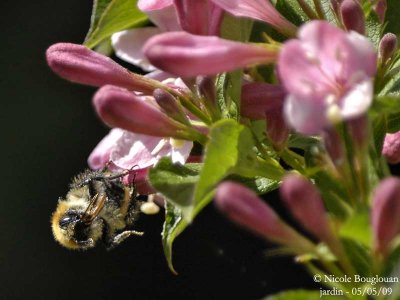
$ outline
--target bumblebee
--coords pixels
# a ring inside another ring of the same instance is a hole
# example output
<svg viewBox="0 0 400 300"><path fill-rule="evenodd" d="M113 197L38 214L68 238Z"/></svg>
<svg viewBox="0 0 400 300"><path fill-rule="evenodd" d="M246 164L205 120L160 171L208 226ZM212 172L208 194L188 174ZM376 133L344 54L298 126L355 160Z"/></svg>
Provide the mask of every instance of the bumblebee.
<svg viewBox="0 0 400 300"><path fill-rule="evenodd" d="M122 183L122 177L129 174L132 171L127 171L119 173L111 173L106 170L96 171L87 170L74 178L65 199L59 199L58 205L51 218L51 224L54 237L61 245L69 249L84 250L94 247L99 240L103 242L107 249L111 249L132 235L143 235L143 232L139 232L134 230L125 230L132 226L139 213L137 195L134 183L130 186L127 186Z"/></svg>

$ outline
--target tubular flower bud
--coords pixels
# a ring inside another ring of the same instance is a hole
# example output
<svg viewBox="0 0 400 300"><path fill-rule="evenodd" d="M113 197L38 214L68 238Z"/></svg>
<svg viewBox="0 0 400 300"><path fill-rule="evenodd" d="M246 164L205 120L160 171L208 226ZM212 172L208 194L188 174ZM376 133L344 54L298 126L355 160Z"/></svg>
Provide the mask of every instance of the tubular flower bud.
<svg viewBox="0 0 400 300"><path fill-rule="evenodd" d="M212 115L214 117L217 119L221 118L220 117L220 110L217 104L216 95L216 93L214 81L211 77L207 77L199 76L196 79L197 89L199 96L204 98L204 104L209 111Z"/></svg>
<svg viewBox="0 0 400 300"><path fill-rule="evenodd" d="M98 114L103 121L110 126L125 129L129 131L153 136L168 137L174 137L181 138L178 132L183 126L169 118L164 114L154 105L126 90L112 86L105 86L98 91L95 95L93 101L94 106Z"/></svg>
<svg viewBox="0 0 400 300"><path fill-rule="evenodd" d="M214 82L210 77L208 77L198 76L196 80L199 94L202 96L214 105L216 104L216 92Z"/></svg>
<svg viewBox="0 0 400 300"><path fill-rule="evenodd" d="M354 0L345 0L341 3L340 8L340 10L342 21L345 27L348 31L352 30L357 32L361 34L365 34L365 21L364 14L362 8L358 2Z"/></svg>
<svg viewBox="0 0 400 300"><path fill-rule="evenodd" d="M369 130L369 124L367 115L363 115L348 121L350 122L348 122L350 132L355 144L359 147L363 147L367 144L368 140Z"/></svg>
<svg viewBox="0 0 400 300"><path fill-rule="evenodd" d="M217 207L233 221L258 235L276 243L291 247L306 249L313 246L310 242L300 235L288 225L266 204L252 191L236 183L227 181L219 185L215 197Z"/></svg>
<svg viewBox="0 0 400 300"><path fill-rule="evenodd" d="M148 93L155 89L151 84L151 80L145 78L139 75L134 74L125 69L109 58L89 49L82 45L66 43L58 43L48 48L46 54L48 64L52 70L60 76L68 80L79 83L98 87L109 84L122 87L140 92Z"/></svg>
<svg viewBox="0 0 400 300"><path fill-rule="evenodd" d="M157 103L164 111L167 115L176 120L184 124L190 124L189 121L182 108L178 103L176 99L169 93L161 89L156 89L153 94L154 97Z"/></svg>
<svg viewBox="0 0 400 300"><path fill-rule="evenodd" d="M400 162L400 131L392 134L386 134L384 141L382 152L382 154L390 164L396 164Z"/></svg>
<svg viewBox="0 0 400 300"><path fill-rule="evenodd" d="M282 109L278 109L271 112L266 112L267 126L267 135L272 142L275 149L279 151L283 149L289 136L289 129L284 119Z"/></svg>
<svg viewBox="0 0 400 300"><path fill-rule="evenodd" d="M245 117L250 119L257 120L265 119L265 115L267 112L271 112L282 109L283 103L285 96L285 91L282 86L262 83L250 83L242 86L241 103L241 115Z"/></svg>
<svg viewBox="0 0 400 300"><path fill-rule="evenodd" d="M247 17L268 23L272 26L278 31L288 36L294 36L296 32L296 26L283 17L275 8L271 3L270 0L212 0L214 3L233 15L241 17Z"/></svg>
<svg viewBox="0 0 400 300"><path fill-rule="evenodd" d="M156 36L150 39L144 46L143 51L151 63L158 68L175 75L182 77L194 77L200 75L212 75L226 71L230 71L254 64L261 63L269 63L275 61L277 56L276 50L272 50L260 46L225 40L214 36L198 36L183 32L168 32Z"/></svg>
<svg viewBox="0 0 400 300"><path fill-rule="evenodd" d="M344 156L344 151L341 139L339 135L336 131L336 130L330 128L323 131L322 135L325 148L331 159L335 164L337 164L341 162Z"/></svg>
<svg viewBox="0 0 400 300"><path fill-rule="evenodd" d="M379 184L374 193L372 212L372 226L375 246L375 250L385 255L389 249L390 243L393 239L400 231L400 179L395 177L390 177L385 179Z"/></svg>
<svg viewBox="0 0 400 300"><path fill-rule="evenodd" d="M379 50L378 54L380 59L382 63L386 63L393 55L397 49L398 42L397 39L396 35L392 33L386 33L382 38L379 44Z"/></svg>
<svg viewBox="0 0 400 300"><path fill-rule="evenodd" d="M282 199L293 215L302 225L304 228L315 236L323 241L331 241L332 235L329 224L326 211L323 204L323 201L316 187L309 181L298 175L292 174L286 176L283 180L283 182L280 188L280 192Z"/></svg>
<svg viewBox="0 0 400 300"><path fill-rule="evenodd" d="M385 16L387 8L387 0L378 0L374 8L375 11L378 17L380 22L383 23L385 19Z"/></svg>
<svg viewBox="0 0 400 300"><path fill-rule="evenodd" d="M218 35L220 26L222 20L223 12L221 8L216 6L215 4L208 0L174 0L175 7L179 18L179 23L183 30L190 33L198 35Z"/></svg>

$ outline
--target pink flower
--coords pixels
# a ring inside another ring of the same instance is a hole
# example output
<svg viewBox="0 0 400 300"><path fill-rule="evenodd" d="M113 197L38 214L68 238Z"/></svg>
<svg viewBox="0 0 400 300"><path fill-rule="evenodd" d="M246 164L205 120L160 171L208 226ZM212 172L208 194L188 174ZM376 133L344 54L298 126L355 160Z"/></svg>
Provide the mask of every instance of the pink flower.
<svg viewBox="0 0 400 300"><path fill-rule="evenodd" d="M269 63L276 60L276 51L259 46L230 41L213 36L198 36L183 32L171 32L158 35L150 39L143 48L145 54L153 65L172 74L183 77L194 77L198 75L212 75L223 72L238 69L250 65L258 63Z"/></svg>
<svg viewBox="0 0 400 300"><path fill-rule="evenodd" d="M390 164L396 164L400 162L400 131L392 134L386 134L384 141L382 152L382 154Z"/></svg>
<svg viewBox="0 0 400 300"><path fill-rule="evenodd" d="M288 36L294 36L296 31L296 26L291 23L280 14L271 3L270 0L212 0L214 3L235 16L247 17L265 22L271 25L278 31Z"/></svg>
<svg viewBox="0 0 400 300"><path fill-rule="evenodd" d="M372 78L376 72L377 56L373 46L365 37L353 32L346 33L326 21L312 21L304 25L299 32L299 39L291 40L284 44L278 60L278 69L281 80L288 93L284 108L287 121L298 131L307 134L316 134L333 123L342 119L346 120L363 115L370 106L373 95L373 85Z"/></svg>
<svg viewBox="0 0 400 300"><path fill-rule="evenodd" d="M95 148L89 156L88 161L90 168L95 169L102 169L107 163L112 162L110 168L115 171L119 170L134 170L136 184L141 194L146 194L153 191L148 187L147 172L148 168L153 166L163 157L171 157L172 162L177 163L184 164L188 158L193 145L193 142L183 141L178 141L167 138L156 137L134 133L117 128L113 128L110 132Z"/></svg>

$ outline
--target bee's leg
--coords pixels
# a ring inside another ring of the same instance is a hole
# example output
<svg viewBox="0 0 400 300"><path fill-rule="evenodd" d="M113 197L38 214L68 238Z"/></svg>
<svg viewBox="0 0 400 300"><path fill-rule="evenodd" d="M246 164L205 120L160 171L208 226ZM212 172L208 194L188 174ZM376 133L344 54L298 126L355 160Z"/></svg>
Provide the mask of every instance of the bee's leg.
<svg viewBox="0 0 400 300"><path fill-rule="evenodd" d="M140 195L139 198L136 193L136 189L133 187L131 191L130 198L130 200L126 216L125 217L125 221L128 226L130 226L137 220L138 220L140 213L140 207L143 203L143 200L139 199Z"/></svg>
<svg viewBox="0 0 400 300"><path fill-rule="evenodd" d="M132 235L142 236L145 233L132 230L127 230L112 237L107 241L106 246L107 250L110 250L116 247L117 246L126 239Z"/></svg>

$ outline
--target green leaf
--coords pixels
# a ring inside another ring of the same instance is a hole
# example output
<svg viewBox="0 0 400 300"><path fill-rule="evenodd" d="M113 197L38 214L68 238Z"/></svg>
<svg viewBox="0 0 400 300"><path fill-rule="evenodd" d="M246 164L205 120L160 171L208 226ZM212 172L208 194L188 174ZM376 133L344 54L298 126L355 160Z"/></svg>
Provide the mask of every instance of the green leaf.
<svg viewBox="0 0 400 300"><path fill-rule="evenodd" d="M305 22L309 21L309 17L304 13L297 0L276 0L276 8L290 21L296 25L300 25ZM318 0L321 4L322 11L328 21L335 23L336 21L335 17L331 8L330 0ZM316 15L316 11L313 0L304 0L309 6Z"/></svg>
<svg viewBox="0 0 400 300"><path fill-rule="evenodd" d="M309 19L304 12L303 12L298 3L297 0L277 0L276 3L276 9L285 17L294 24L296 25L300 25L306 21L310 20Z"/></svg>
<svg viewBox="0 0 400 300"><path fill-rule="evenodd" d="M369 249L363 246L363 245L352 239L346 238L341 239L344 249L344 250L352 265L355 269L356 273L361 276L367 277L371 275L372 260L369 254Z"/></svg>
<svg viewBox="0 0 400 300"><path fill-rule="evenodd" d="M111 36L113 33L144 24L147 20L147 16L140 11L137 7L137 0L95 0L94 2L91 21L91 26L87 35L84 43L87 47L92 48L94 47L105 39Z"/></svg>
<svg viewBox="0 0 400 300"><path fill-rule="evenodd" d="M398 277L399 273L400 253L400 248L398 245L390 254L388 258L387 258L383 267L384 267L383 271L381 273L382 276L394 276ZM391 274L394 272L395 274Z"/></svg>
<svg viewBox="0 0 400 300"><path fill-rule="evenodd" d="M385 32L399 33L400 31L399 12L400 14L398 2L396 1L387 1L387 7L385 19L387 23L385 30Z"/></svg>
<svg viewBox="0 0 400 300"><path fill-rule="evenodd" d="M295 148L304 150L308 150L314 146L318 146L321 144L320 140L316 137L311 136L307 136L295 133L294 133L290 135L288 142L288 147L291 148Z"/></svg>
<svg viewBox="0 0 400 300"><path fill-rule="evenodd" d="M199 172L203 164L196 163L183 165L177 164L173 164L169 158L162 158L155 167L150 170L149 177L152 186L162 193L166 198L166 215L162 235L162 241L165 255L168 265L172 272L176 274L172 261L172 248L175 238L184 231L188 223L183 217L184 211L189 208L190 211L194 210L196 215L203 207L199 205L194 207L192 202L194 189L199 177Z"/></svg>
<svg viewBox="0 0 400 300"><path fill-rule="evenodd" d="M183 219L181 210L168 201L167 200L165 208L166 215L162 233L162 242L165 256L167 260L168 265L171 271L175 274L177 273L173 266L172 259L172 246L175 239L187 226L187 222Z"/></svg>
<svg viewBox="0 0 400 300"><path fill-rule="evenodd" d="M254 145L254 141L250 130L246 127L232 120L221 120L214 124L210 132L210 140L205 150L204 165L201 171L199 180L195 190L194 205L196 206L206 199L208 195L212 194L215 187L223 178L230 174L239 174L245 177L253 177L260 176L280 181L284 171L278 163L274 164L273 163L260 160L253 149ZM188 221L192 220L193 216L188 215Z"/></svg>
<svg viewBox="0 0 400 300"><path fill-rule="evenodd" d="M198 163L182 165L178 164L173 164L169 158L162 158L155 167L150 170L149 175L150 182L155 189L160 192L173 203L183 209L193 205L192 200L195 185L199 178L199 173L203 164Z"/></svg>
<svg viewBox="0 0 400 300"><path fill-rule="evenodd" d="M216 82L217 92L217 101L224 117L238 119L240 114L241 83L243 72L242 70L238 70L228 73L222 74L218 77ZM253 24L252 20L244 18L236 18L230 15L226 14L221 25L221 37L225 39L236 41L245 42L249 40Z"/></svg>
<svg viewBox="0 0 400 300"><path fill-rule="evenodd" d="M384 113L374 118L373 117L372 127L375 150L375 151L378 156L382 151L384 139L385 136L387 131L387 119L385 115Z"/></svg>
<svg viewBox="0 0 400 300"><path fill-rule="evenodd" d="M319 291L305 290L292 290L290 291L286 291L270 296L262 299L264 300L317 300L321 299Z"/></svg>
<svg viewBox="0 0 400 300"><path fill-rule="evenodd" d="M387 118L387 126L386 131L389 133L394 133L398 131L400 131L400 113L396 114L390 114Z"/></svg>
<svg viewBox="0 0 400 300"><path fill-rule="evenodd" d="M381 113L388 114L396 114L400 113L400 95L385 95L383 96L379 96L375 97L372 108L372 113L383 114Z"/></svg>
<svg viewBox="0 0 400 300"><path fill-rule="evenodd" d="M349 218L341 227L339 233L341 237L352 239L367 247L371 246L372 235L370 225L370 217L368 211L361 211L363 212L358 211L358 212Z"/></svg>
<svg viewBox="0 0 400 300"><path fill-rule="evenodd" d="M259 195L268 193L278 188L281 182L262 177L251 178L247 178L237 175L232 175L227 177L227 180L231 180L236 181L242 184L256 192Z"/></svg>
<svg viewBox="0 0 400 300"><path fill-rule="evenodd" d="M383 30L382 24L380 23L378 17L375 12L371 10L368 15L365 21L366 33L366 35L371 42L373 43L376 48L378 48L379 43Z"/></svg>

